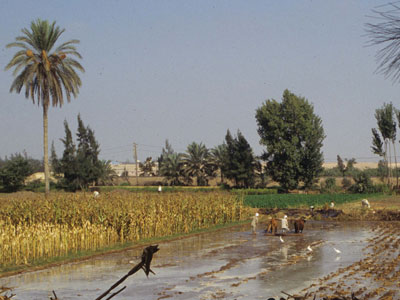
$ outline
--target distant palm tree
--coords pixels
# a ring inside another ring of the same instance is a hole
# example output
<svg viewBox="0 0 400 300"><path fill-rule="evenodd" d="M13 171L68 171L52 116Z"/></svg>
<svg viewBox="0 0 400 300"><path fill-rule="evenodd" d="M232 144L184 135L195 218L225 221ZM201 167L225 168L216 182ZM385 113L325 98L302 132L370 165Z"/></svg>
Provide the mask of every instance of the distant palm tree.
<svg viewBox="0 0 400 300"><path fill-rule="evenodd" d="M181 178L182 172L182 154L178 153L172 153L167 155L163 158L163 162L161 166L160 171L161 176L164 176L168 180L170 185L181 185L180 176Z"/></svg>
<svg viewBox="0 0 400 300"><path fill-rule="evenodd" d="M187 152L183 154L184 172L186 176L191 177L196 177L197 185L199 186L203 186L208 184L207 176L212 175L212 165L210 159L210 155L209 151L204 144L200 143L201 144L194 142L187 146Z"/></svg>
<svg viewBox="0 0 400 300"><path fill-rule="evenodd" d="M52 50L59 37L65 30L55 25L55 22L50 24L47 20L38 20L32 22L29 30L25 28L21 30L24 35L16 37L16 41L7 45L7 48L14 47L22 48L14 56L5 68L6 70L15 67L13 74L15 78L11 86L10 91L20 93L23 88L25 88L25 96L43 107L43 129L44 165L46 193L49 194L49 171L48 148L48 109L50 105L55 106L62 106L64 102L64 92L68 102L70 102L71 96L77 97L81 83L80 78L75 70L84 72L84 68L76 60L70 57L76 57L81 58L74 45L80 42L77 40L71 40L63 43L53 50Z"/></svg>
<svg viewBox="0 0 400 300"><path fill-rule="evenodd" d="M214 167L215 168L220 170L220 174L221 184L225 183L224 182L224 173L226 168L227 162L227 144L223 143L211 149L211 161Z"/></svg>

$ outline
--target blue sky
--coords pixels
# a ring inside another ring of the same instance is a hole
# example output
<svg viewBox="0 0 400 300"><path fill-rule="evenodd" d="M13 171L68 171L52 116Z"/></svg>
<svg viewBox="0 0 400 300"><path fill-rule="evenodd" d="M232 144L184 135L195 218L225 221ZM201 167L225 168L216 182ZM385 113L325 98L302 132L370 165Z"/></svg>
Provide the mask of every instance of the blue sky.
<svg viewBox="0 0 400 300"><path fill-rule="evenodd" d="M377 160L371 152L371 128L376 126L374 111L390 101L399 108L399 85L374 72L377 65L374 57L378 47L366 47L365 22L373 22L371 10L388 1L266 1L125 1L121 0L93 1L37 1L0 0L0 136L1 140L0 157L25 150L31 157L42 158L42 109L20 94L9 94L9 88L13 79L12 72L3 70L17 49L6 49L5 45L13 41L23 27L29 28L31 21L39 18L57 22L59 26L66 29L60 40L80 39L78 50L83 56L81 62L86 71L81 77L83 83L78 97L60 108L51 108L49 114L49 142L54 141L58 154L62 154L63 146L59 139L64 137L63 121L67 120L72 131L76 131L78 113L93 130L101 146L101 158L113 160L133 160L132 143L137 142L139 159L144 160L147 156L158 157L167 138L176 151L183 152L191 142L203 142L209 149L223 142L227 129L234 133L239 129L251 145L256 155L262 154L254 112L267 99L280 100L285 89L308 99L314 106L315 113L321 117L326 136L323 149L325 161L335 161L338 154L343 158L355 158L359 161Z"/></svg>

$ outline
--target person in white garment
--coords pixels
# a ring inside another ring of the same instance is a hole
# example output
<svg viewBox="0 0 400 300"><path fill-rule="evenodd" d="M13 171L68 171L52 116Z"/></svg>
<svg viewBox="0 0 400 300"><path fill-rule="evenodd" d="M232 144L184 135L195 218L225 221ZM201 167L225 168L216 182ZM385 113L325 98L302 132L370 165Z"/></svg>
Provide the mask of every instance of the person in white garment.
<svg viewBox="0 0 400 300"><path fill-rule="evenodd" d="M256 234L256 228L258 223L258 219L259 213L255 213L255 214L252 218L251 227L252 225L252 233L255 234Z"/></svg>
<svg viewBox="0 0 400 300"><path fill-rule="evenodd" d="M288 224L287 215L284 215L284 216L281 220L282 233L289 232L289 228Z"/></svg>

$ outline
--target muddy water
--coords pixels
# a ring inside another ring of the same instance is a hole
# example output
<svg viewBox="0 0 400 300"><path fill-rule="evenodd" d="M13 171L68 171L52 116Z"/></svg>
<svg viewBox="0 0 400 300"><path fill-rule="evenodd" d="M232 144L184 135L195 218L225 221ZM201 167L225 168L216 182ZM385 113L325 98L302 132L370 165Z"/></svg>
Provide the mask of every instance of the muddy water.
<svg viewBox="0 0 400 300"><path fill-rule="evenodd" d="M368 239L374 236L370 226L357 223L342 224L318 222L307 222L303 236L287 236L282 243L278 237L264 236L261 225L256 235L251 234L249 225L218 231L160 244L160 251L156 253L151 266L156 275L150 274L148 279L142 271L130 277L122 284L128 288L113 299L231 299L265 299L269 297L283 296L282 291L295 294L318 279L338 269L352 264L367 255L363 251ZM0 279L0 286L14 287L13 293L17 295L12 299L48 299L53 289L61 299L94 299L129 271L139 261L143 248L124 252L35 272ZM333 248L339 249L342 253L336 253ZM310 244L312 251L306 250Z"/></svg>

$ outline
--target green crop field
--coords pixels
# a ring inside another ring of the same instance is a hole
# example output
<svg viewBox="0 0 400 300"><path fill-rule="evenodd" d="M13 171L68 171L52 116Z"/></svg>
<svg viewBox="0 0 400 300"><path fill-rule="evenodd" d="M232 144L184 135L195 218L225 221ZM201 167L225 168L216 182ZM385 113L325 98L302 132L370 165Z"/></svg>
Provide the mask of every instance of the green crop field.
<svg viewBox="0 0 400 300"><path fill-rule="evenodd" d="M304 194L266 194L262 195L246 195L244 198L244 204L248 206L259 208L293 208L314 206L315 207L320 207L330 203L332 200L336 205L350 202L357 201L365 198L367 199L380 197L383 194L310 194L312 195Z"/></svg>

